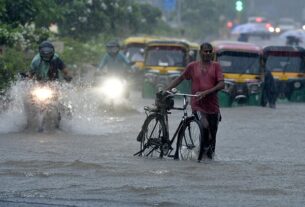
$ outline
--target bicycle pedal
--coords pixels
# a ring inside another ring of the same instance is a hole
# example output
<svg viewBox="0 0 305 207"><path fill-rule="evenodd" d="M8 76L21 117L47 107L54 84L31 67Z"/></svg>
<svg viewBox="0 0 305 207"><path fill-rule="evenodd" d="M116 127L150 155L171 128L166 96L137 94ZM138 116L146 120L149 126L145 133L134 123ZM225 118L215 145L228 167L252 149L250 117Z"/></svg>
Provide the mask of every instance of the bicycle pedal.
<svg viewBox="0 0 305 207"><path fill-rule="evenodd" d="M149 146L153 145L157 146L161 146L162 144L162 143L161 139L157 138L150 138L149 140L148 138L147 145Z"/></svg>
<svg viewBox="0 0 305 207"><path fill-rule="evenodd" d="M163 143L162 146L162 150L164 155L167 155L172 149L173 151L173 149L169 143Z"/></svg>
<svg viewBox="0 0 305 207"><path fill-rule="evenodd" d="M175 158L177 156L173 155L168 155L169 158Z"/></svg>

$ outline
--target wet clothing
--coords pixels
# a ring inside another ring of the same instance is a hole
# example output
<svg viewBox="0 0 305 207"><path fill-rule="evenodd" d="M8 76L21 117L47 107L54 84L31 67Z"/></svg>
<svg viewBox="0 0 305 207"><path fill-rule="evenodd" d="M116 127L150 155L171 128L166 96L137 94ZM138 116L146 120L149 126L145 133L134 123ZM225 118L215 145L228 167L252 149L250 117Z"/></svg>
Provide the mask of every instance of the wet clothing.
<svg viewBox="0 0 305 207"><path fill-rule="evenodd" d="M269 106L273 108L275 108L276 98L277 100L277 95L276 84L273 76L271 72L272 71L266 71L264 78L264 83L262 95L262 101L261 105L264 106L266 106L268 102L269 104Z"/></svg>
<svg viewBox="0 0 305 207"><path fill-rule="evenodd" d="M218 128L219 121L221 120L221 116L220 113L211 114L207 114L202 112L195 112L197 116L202 123L203 123L206 121L202 119L206 119L208 123L208 129L205 125L204 128L204 141L203 145L205 150L206 148L206 153L211 155L212 157L214 153L216 145L216 136Z"/></svg>
<svg viewBox="0 0 305 207"><path fill-rule="evenodd" d="M207 157L212 159L215 151L216 141L216 136L218 128L218 123L220 119L220 113L217 92L208 95L204 98L198 100L196 97L192 97L191 105L193 112L197 115L199 119L202 123L204 128L204 133L203 137L204 141L203 143L205 148L204 153L206 153ZM191 80L192 84L192 94L196 94L198 92L207 90L212 88L216 86L219 81L223 81L224 77L220 65L216 62L212 62L204 69L201 61L197 61L189 64L182 74L185 79ZM201 158L199 156L199 161Z"/></svg>
<svg viewBox="0 0 305 207"><path fill-rule="evenodd" d="M209 65L205 71L201 68L203 67L201 61L197 61L189 64L182 74L185 79L191 80L192 84L191 88L192 94L196 94L198 92L210 89L217 85L219 81L223 81L224 77L220 66L217 62L213 62ZM205 98L198 100L194 97L192 98L191 105L193 111L198 111L203 112L208 114L212 114L219 113L219 105L218 100L217 93L213 93L206 96Z"/></svg>
<svg viewBox="0 0 305 207"><path fill-rule="evenodd" d="M116 73L116 72L120 73L124 72L123 73L130 71L131 71L131 69L129 61L124 55L123 53L119 52L118 54L113 57L107 53L106 53L102 59L101 62L98 67L98 71L102 71L108 73L108 72L112 72Z"/></svg>
<svg viewBox="0 0 305 207"><path fill-rule="evenodd" d="M60 79L60 71L62 71L65 67L64 63L63 62L56 53L54 55L50 61L44 61L38 53L33 59L31 64L31 68L30 72L32 76L33 75L36 76L37 80L47 81L50 80L56 80Z"/></svg>

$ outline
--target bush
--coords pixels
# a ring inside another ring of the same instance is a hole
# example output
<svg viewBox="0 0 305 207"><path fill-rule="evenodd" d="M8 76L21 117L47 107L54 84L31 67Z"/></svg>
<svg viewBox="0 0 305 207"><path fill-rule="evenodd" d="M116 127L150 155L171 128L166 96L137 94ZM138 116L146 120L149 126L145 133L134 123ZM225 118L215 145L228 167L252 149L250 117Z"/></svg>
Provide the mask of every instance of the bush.
<svg viewBox="0 0 305 207"><path fill-rule="evenodd" d="M69 69L74 70L74 72L82 73L84 69L84 64L88 64L96 66L100 61L105 52L105 38L101 37L97 40L92 40L85 42L81 42L73 39L67 38L63 39L64 43L64 50L62 54L60 55L63 60Z"/></svg>
<svg viewBox="0 0 305 207"><path fill-rule="evenodd" d="M15 79L17 73L20 72L28 70L30 63L31 60L27 59L24 52L17 48L7 48L2 56L0 56L0 91L5 91Z"/></svg>

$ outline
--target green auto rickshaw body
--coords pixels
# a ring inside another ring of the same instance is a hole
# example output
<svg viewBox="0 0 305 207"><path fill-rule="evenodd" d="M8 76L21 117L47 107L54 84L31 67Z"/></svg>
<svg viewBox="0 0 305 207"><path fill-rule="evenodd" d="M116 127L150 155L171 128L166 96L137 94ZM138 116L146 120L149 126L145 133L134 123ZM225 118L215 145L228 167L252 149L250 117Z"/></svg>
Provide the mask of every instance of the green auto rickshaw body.
<svg viewBox="0 0 305 207"><path fill-rule="evenodd" d="M264 64L265 70L271 71L276 83L277 97L280 99L286 99L292 102L305 102L305 49L301 47L283 46L268 46L263 49Z"/></svg>
<svg viewBox="0 0 305 207"><path fill-rule="evenodd" d="M219 103L221 107L230 107L233 105L251 105L256 106L260 105L262 93L263 74L264 76L263 70L261 66L262 56L262 49L254 44L241 42L227 41L213 41L212 44L214 49L216 61L219 62L223 71L225 84L225 88L218 92Z"/></svg>

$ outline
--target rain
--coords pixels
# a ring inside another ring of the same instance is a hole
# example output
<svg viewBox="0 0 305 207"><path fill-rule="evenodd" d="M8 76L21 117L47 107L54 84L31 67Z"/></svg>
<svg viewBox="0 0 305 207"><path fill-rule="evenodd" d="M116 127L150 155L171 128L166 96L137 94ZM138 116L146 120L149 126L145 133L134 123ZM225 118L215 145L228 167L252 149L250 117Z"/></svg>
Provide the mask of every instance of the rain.
<svg viewBox="0 0 305 207"><path fill-rule="evenodd" d="M301 0L286 1L282 0L213 0L115 0L65 1L49 0L18 1L0 0L0 207L91 206L238 206L305 206L305 163L304 159L305 137L304 125L305 101L305 2ZM210 42L213 48L213 61L218 62L224 75L224 88L217 93L221 116L218 128L215 154L212 160L206 155L198 162L199 146L196 142L179 148L180 131L174 136L181 120L186 116L192 116L191 102L197 97L186 96L192 93L191 81L185 80L179 84L166 101L161 103L158 95L194 61L201 61L200 46L204 42ZM145 121L148 116L156 112L161 114L164 109L168 117L169 143L163 139L168 134L159 128L159 139L145 137L149 128ZM50 51L42 51L40 45L46 40L54 47L46 76L34 77L35 57L39 59L39 68ZM116 61L109 63L111 52L121 55L122 65ZM61 71L52 73L53 59L58 57L63 61L55 64ZM190 148L192 156L184 159L182 147ZM54 78L50 81L42 81L43 77Z"/></svg>

